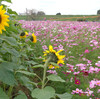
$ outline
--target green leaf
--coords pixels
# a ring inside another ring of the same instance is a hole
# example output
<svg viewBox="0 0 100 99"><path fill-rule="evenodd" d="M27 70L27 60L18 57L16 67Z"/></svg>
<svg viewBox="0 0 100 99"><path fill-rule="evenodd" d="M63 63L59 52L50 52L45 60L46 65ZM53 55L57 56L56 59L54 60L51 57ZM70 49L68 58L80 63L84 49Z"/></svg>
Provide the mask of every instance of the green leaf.
<svg viewBox="0 0 100 99"><path fill-rule="evenodd" d="M1 87L0 90L0 99L9 99L9 98L6 94L2 89Z"/></svg>
<svg viewBox="0 0 100 99"><path fill-rule="evenodd" d="M52 87L48 86L43 89L41 89L37 88L33 90L31 95L32 95L33 98L42 99L49 99L53 97L54 97L55 93L55 91Z"/></svg>
<svg viewBox="0 0 100 99"><path fill-rule="evenodd" d="M17 44L16 39L15 39L12 37L1 36L3 37L1 38L0 39L5 41L11 45L13 46L17 46Z"/></svg>
<svg viewBox="0 0 100 99"><path fill-rule="evenodd" d="M63 93L65 94L55 94L61 99L71 99L72 97L72 95L68 93Z"/></svg>
<svg viewBox="0 0 100 99"><path fill-rule="evenodd" d="M3 67L4 68L12 71L19 68L19 64L18 64L11 62L3 62L0 64L0 68Z"/></svg>
<svg viewBox="0 0 100 99"><path fill-rule="evenodd" d="M51 62L49 63L55 66L59 66L59 65L53 62Z"/></svg>
<svg viewBox="0 0 100 99"><path fill-rule="evenodd" d="M28 83L29 83L36 86L39 84L34 82L28 81Z"/></svg>
<svg viewBox="0 0 100 99"><path fill-rule="evenodd" d="M39 68L39 67L43 68L45 66L40 64L38 65L36 65L31 68Z"/></svg>
<svg viewBox="0 0 100 99"><path fill-rule="evenodd" d="M24 74L30 76L35 76L36 74L35 73L31 73L27 71L19 70L17 71L16 72Z"/></svg>
<svg viewBox="0 0 100 99"><path fill-rule="evenodd" d="M18 52L18 50L17 52L14 48L10 49L12 48L3 47L3 49L7 51L9 53L17 57L19 57L20 56Z"/></svg>
<svg viewBox="0 0 100 99"><path fill-rule="evenodd" d="M0 58L0 62L3 62L4 60Z"/></svg>
<svg viewBox="0 0 100 99"><path fill-rule="evenodd" d="M60 76L52 74L52 75L47 76L48 80L54 81L65 82L65 80L63 80Z"/></svg>
<svg viewBox="0 0 100 99"><path fill-rule="evenodd" d="M26 86L31 92L33 89L33 84L29 82L31 82L29 78L25 76L18 76L18 78L22 85Z"/></svg>
<svg viewBox="0 0 100 99"><path fill-rule="evenodd" d="M5 1L11 3L12 3L11 0L2 0L0 1Z"/></svg>
<svg viewBox="0 0 100 99"><path fill-rule="evenodd" d="M14 86L13 85L17 84L17 82L14 76L14 73L10 67L10 69L7 67L5 67L9 65L7 63L3 63L1 64L0 65L0 81L1 81L6 84L10 85Z"/></svg>
<svg viewBox="0 0 100 99"><path fill-rule="evenodd" d="M20 91L19 90L19 94L21 94L14 98L15 99L27 99L27 97L24 92Z"/></svg>
<svg viewBox="0 0 100 99"><path fill-rule="evenodd" d="M15 11L11 11L13 10L8 8L7 12L10 14L13 14L18 15Z"/></svg>
<svg viewBox="0 0 100 99"><path fill-rule="evenodd" d="M13 46L17 46L17 44L16 40L12 37L5 37L5 41L11 45Z"/></svg>
<svg viewBox="0 0 100 99"><path fill-rule="evenodd" d="M37 63L34 61L27 61L28 64L36 65Z"/></svg>

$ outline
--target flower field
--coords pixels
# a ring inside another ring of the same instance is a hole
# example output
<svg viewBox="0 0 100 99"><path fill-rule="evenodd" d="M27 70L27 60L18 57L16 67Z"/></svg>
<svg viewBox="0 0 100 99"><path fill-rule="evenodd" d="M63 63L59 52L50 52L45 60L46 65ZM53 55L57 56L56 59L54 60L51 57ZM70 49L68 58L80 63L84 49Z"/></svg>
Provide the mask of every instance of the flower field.
<svg viewBox="0 0 100 99"><path fill-rule="evenodd" d="M11 0L1 0L0 3L0 99L100 99L100 22L89 22L67 21L52 21L48 20L44 21L32 21L18 20L14 20L13 14L17 14L5 5L1 5L1 2L4 1L11 3Z"/></svg>
<svg viewBox="0 0 100 99"><path fill-rule="evenodd" d="M48 46L51 45L53 46L54 50L58 50L56 51L63 49L63 52L61 52L65 55L64 60L64 64L59 64L60 67L56 69L55 67L49 68L47 72L48 72L51 74L60 75L66 82L66 84L65 85L61 85L62 87L60 89L59 85L61 84L58 83L57 90L61 93L65 91L70 93L73 94L73 99L99 99L100 97L100 23L98 22L80 22L52 21L24 21L22 20L18 22L21 23L23 28L27 29L31 32L34 32L37 37L37 39L40 44L39 46L42 46L43 51L44 51L48 50ZM43 55L38 56L41 58L42 56ZM55 87L54 85L51 86Z"/></svg>

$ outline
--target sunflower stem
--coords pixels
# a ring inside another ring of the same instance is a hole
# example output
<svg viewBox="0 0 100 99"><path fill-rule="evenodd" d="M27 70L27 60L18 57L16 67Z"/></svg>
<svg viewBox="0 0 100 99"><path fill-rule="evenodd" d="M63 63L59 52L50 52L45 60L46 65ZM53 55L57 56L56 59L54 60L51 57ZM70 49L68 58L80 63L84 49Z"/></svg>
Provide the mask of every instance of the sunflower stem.
<svg viewBox="0 0 100 99"><path fill-rule="evenodd" d="M44 66L43 78L42 83L42 90L45 86L46 74L46 72L48 64L50 61L52 57L49 57L45 63Z"/></svg>
<svg viewBox="0 0 100 99"><path fill-rule="evenodd" d="M13 89L13 86L10 86L8 92L8 96L11 97Z"/></svg>

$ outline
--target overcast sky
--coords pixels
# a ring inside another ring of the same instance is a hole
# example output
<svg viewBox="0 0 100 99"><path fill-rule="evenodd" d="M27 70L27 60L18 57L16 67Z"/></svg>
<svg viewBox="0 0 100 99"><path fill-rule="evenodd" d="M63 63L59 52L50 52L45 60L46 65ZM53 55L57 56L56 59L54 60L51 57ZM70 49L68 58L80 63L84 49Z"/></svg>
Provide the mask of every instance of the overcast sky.
<svg viewBox="0 0 100 99"><path fill-rule="evenodd" d="M54 15L59 12L63 15L69 15L67 14L76 15L86 15L97 14L97 10L99 10L100 8L100 0L12 0L12 4L10 4L10 8L11 8L17 12L18 13L24 13L27 7L27 9L35 9L39 11L43 11L47 14L45 15Z"/></svg>

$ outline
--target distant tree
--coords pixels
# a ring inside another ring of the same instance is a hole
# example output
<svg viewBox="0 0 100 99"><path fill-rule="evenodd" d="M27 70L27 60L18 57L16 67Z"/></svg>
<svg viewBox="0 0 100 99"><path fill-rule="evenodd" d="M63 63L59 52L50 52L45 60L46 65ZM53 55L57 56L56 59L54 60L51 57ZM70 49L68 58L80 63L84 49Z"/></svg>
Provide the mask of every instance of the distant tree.
<svg viewBox="0 0 100 99"><path fill-rule="evenodd" d="M78 18L77 21L81 22L84 21L88 21L86 19L82 18Z"/></svg>
<svg viewBox="0 0 100 99"><path fill-rule="evenodd" d="M99 15L96 19L96 21L99 21L100 23L100 17Z"/></svg>
<svg viewBox="0 0 100 99"><path fill-rule="evenodd" d="M61 15L61 13L57 13L56 15Z"/></svg>
<svg viewBox="0 0 100 99"><path fill-rule="evenodd" d="M34 9L28 10L30 9L26 9L27 20L35 20L37 13L38 12Z"/></svg>
<svg viewBox="0 0 100 99"><path fill-rule="evenodd" d="M99 11L98 9L97 14L100 14L100 10Z"/></svg>
<svg viewBox="0 0 100 99"><path fill-rule="evenodd" d="M42 11L38 11L37 14L37 15L41 15L39 16L44 15L46 14Z"/></svg>
<svg viewBox="0 0 100 99"><path fill-rule="evenodd" d="M38 17L46 14L42 11L38 11L35 9L26 9L26 14L27 18L26 16L27 19L25 20L36 20L40 18Z"/></svg>

